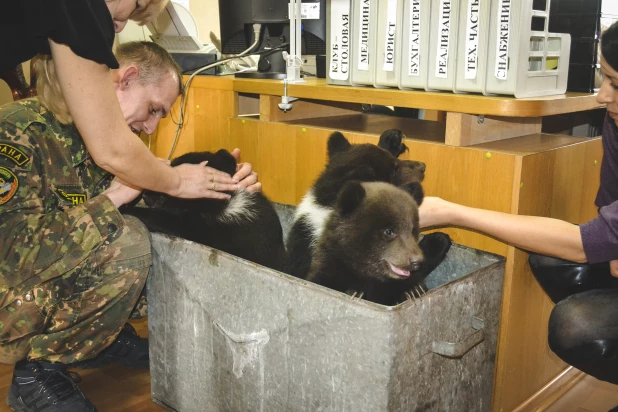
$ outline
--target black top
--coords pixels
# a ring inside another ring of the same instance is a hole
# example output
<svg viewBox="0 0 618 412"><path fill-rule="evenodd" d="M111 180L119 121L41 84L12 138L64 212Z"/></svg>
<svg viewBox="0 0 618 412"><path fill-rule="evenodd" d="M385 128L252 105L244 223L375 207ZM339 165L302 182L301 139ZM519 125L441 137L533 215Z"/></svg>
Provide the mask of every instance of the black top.
<svg viewBox="0 0 618 412"><path fill-rule="evenodd" d="M38 54L50 54L48 38L58 43L67 45L79 56L106 65L111 68L118 68L118 63L113 54L112 49L114 38L114 25L108 8L104 0L0 0L0 71L10 69Z"/></svg>

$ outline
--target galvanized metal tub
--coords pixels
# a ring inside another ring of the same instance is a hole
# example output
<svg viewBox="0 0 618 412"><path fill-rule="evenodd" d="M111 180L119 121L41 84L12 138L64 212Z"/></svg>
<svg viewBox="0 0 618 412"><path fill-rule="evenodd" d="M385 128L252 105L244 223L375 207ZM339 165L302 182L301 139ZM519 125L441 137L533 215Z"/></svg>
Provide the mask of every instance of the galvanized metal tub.
<svg viewBox="0 0 618 412"><path fill-rule="evenodd" d="M179 239L153 234L154 266L148 285L151 389L153 400L171 410L186 412L229 412L424 411L486 411L490 407L504 266L504 258L454 244L444 262L427 278L428 294L421 299L389 307L351 298L346 295L269 269L210 248ZM286 234L290 214L282 220Z"/></svg>

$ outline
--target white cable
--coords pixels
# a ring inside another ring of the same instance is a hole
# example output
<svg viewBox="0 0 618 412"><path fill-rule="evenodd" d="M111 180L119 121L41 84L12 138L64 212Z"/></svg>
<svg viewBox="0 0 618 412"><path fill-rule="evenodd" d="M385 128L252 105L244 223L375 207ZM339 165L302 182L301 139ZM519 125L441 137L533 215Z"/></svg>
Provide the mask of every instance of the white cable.
<svg viewBox="0 0 618 412"><path fill-rule="evenodd" d="M236 75L234 74L249 72L253 72L257 71L257 68L255 67L250 67L229 73L225 73L221 74L221 76Z"/></svg>
<svg viewBox="0 0 618 412"><path fill-rule="evenodd" d="M203 67L194 72L187 80L184 86L184 92L181 98L179 118L177 127L173 143L169 153L166 159L170 160L178 141L181 128L184 123L184 109L186 104L185 99L189 92L189 86L194 77L198 74L204 71L218 66L227 62L227 60L223 60ZM255 39L252 45L241 53L230 58L238 58L244 56L256 47L260 38L261 24L253 24Z"/></svg>

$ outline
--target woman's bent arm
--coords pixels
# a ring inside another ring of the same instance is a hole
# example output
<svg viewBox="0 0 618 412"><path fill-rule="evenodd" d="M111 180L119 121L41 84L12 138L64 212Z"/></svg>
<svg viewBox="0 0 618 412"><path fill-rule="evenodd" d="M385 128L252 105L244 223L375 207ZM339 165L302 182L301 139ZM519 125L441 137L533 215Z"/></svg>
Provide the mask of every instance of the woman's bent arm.
<svg viewBox="0 0 618 412"><path fill-rule="evenodd" d="M106 66L80 57L74 54L68 46L55 43L50 40L52 55L57 69L60 86L70 112L94 161L102 168L129 184L146 189L167 193L171 195L179 195L182 182L180 174L172 168L157 160L137 136L131 132L122 114L112 83L110 71Z"/></svg>
<svg viewBox="0 0 618 412"><path fill-rule="evenodd" d="M484 233L510 245L533 252L552 256L576 262L586 262L580 230L578 226L561 220L543 217L516 215L468 207L445 201L439 198L431 197L426 197L420 208L420 227L452 225L470 229Z"/></svg>

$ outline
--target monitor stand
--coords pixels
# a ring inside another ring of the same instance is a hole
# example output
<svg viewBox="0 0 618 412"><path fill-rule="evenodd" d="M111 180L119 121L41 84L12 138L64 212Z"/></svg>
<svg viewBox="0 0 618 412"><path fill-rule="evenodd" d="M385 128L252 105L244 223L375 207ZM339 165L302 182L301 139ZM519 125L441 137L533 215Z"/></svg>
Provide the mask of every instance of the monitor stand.
<svg viewBox="0 0 618 412"><path fill-rule="evenodd" d="M234 77L241 78L268 79L277 79L282 80L286 78L286 63L283 57L283 50L278 50L270 53L267 52L260 56L257 72L251 72L237 73Z"/></svg>

